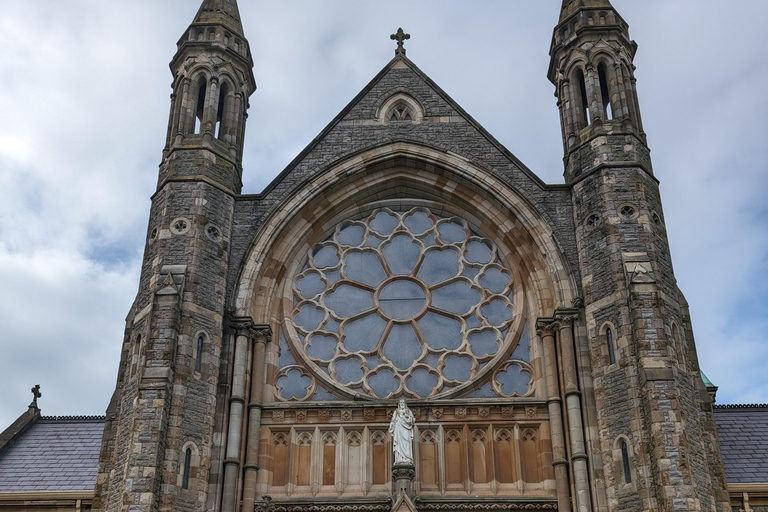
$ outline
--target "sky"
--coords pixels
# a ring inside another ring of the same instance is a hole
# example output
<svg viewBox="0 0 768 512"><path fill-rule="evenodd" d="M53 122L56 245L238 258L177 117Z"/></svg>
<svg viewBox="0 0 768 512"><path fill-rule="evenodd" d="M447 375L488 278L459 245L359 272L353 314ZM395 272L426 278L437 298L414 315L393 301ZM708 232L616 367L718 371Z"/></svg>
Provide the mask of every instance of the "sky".
<svg viewBox="0 0 768 512"><path fill-rule="evenodd" d="M40 405L44 415L103 415L114 388L125 317L136 294L149 211L167 126L171 77L168 64L175 52L175 44L194 16L201 0L24 0L0 0L0 233L0 432L28 407L32 385L41 384ZM768 106L767 1L755 0L687 0L613 0L640 47L635 61L641 110L661 191L676 277L689 302L701 366L719 389L718 403L768 403L768 200ZM395 45L388 36L402 26L412 37L406 44L408 56L546 183L562 183L562 144L554 88L546 78L551 33L559 14L560 0L474 0L412 0L407 3L349 0L239 0L244 28L251 45L258 89L251 98L244 158L244 194L261 191L392 58Z"/></svg>

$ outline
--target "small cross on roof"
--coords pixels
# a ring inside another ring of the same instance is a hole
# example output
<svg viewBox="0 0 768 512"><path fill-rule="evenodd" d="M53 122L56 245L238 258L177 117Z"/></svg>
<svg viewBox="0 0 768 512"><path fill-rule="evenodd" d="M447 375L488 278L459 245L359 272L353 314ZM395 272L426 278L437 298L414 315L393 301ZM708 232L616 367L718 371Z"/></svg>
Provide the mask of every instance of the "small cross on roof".
<svg viewBox="0 0 768 512"><path fill-rule="evenodd" d="M398 28L397 32L391 35L390 38L397 41L397 48L395 52L396 55L405 55L406 51L404 47L404 41L410 39L410 34L405 33L402 28Z"/></svg>

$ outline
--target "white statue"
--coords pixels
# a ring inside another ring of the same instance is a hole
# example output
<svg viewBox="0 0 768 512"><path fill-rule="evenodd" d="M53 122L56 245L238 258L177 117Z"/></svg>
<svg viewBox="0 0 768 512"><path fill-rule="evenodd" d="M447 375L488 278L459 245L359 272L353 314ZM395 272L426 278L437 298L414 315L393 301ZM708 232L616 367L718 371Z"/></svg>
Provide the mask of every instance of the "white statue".
<svg viewBox="0 0 768 512"><path fill-rule="evenodd" d="M415 422L415 418L413 414L406 404L405 400L401 398L398 408L394 411L389 428L389 432L392 438L394 455L394 465L414 465L413 457L412 444L414 435L413 430Z"/></svg>

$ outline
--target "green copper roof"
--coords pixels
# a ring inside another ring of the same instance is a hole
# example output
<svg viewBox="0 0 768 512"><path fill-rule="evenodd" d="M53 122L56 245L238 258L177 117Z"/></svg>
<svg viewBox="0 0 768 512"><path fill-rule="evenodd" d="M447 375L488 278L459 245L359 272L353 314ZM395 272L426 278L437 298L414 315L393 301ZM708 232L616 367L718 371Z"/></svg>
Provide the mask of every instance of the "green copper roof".
<svg viewBox="0 0 768 512"><path fill-rule="evenodd" d="M703 381L706 387L709 388L716 387L708 378L704 373L704 372L700 370L700 374Z"/></svg>

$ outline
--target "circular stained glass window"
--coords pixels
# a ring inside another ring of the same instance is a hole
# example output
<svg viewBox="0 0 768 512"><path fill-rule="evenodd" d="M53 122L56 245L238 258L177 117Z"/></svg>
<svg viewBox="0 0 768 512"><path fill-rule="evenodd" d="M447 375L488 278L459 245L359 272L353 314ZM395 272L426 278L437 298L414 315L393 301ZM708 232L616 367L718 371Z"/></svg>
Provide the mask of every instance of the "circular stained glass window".
<svg viewBox="0 0 768 512"><path fill-rule="evenodd" d="M304 269L294 280L294 306L290 322L300 341L303 354L339 385L351 391L381 398L393 398L398 396L425 397L440 393L470 380L490 361L502 353L509 353L508 342L517 337L509 333L515 314L512 273L500 263L495 245L488 239L478 236L459 217L443 218L426 209L416 208L408 211L376 210L363 220L342 222L330 238L311 249Z"/></svg>

